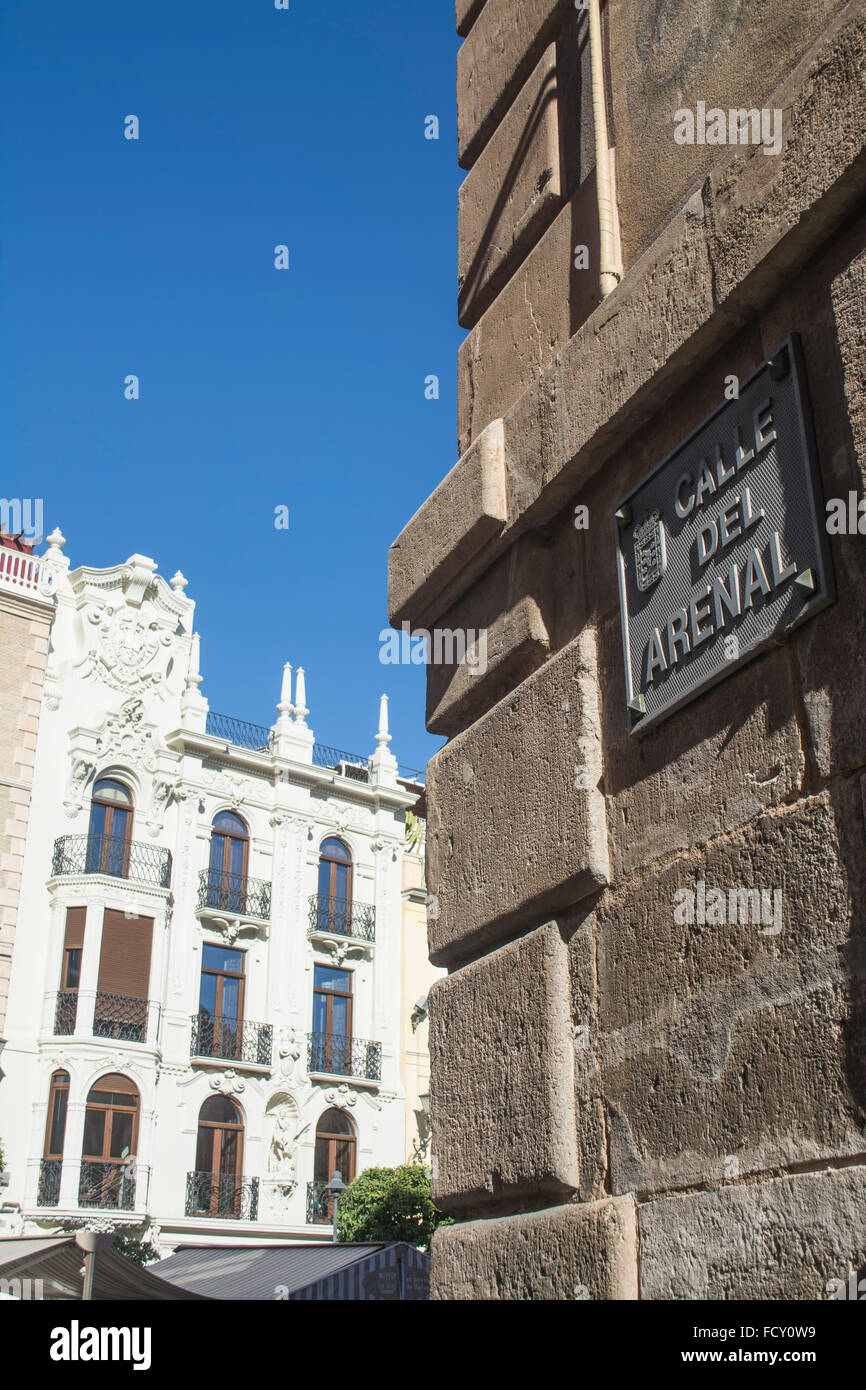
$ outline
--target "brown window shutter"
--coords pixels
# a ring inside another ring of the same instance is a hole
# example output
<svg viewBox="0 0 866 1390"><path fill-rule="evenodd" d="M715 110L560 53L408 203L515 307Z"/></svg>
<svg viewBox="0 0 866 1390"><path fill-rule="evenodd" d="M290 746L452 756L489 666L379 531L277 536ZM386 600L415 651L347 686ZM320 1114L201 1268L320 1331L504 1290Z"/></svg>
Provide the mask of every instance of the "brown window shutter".
<svg viewBox="0 0 866 1390"><path fill-rule="evenodd" d="M64 945L64 954L68 949L83 948L84 938L86 914L86 908L81 906L67 908L66 917Z"/></svg>
<svg viewBox="0 0 866 1390"><path fill-rule="evenodd" d="M104 912L99 972L97 989L99 993L108 993L145 1000L148 996L153 920L144 917L128 918L121 912L107 908Z"/></svg>

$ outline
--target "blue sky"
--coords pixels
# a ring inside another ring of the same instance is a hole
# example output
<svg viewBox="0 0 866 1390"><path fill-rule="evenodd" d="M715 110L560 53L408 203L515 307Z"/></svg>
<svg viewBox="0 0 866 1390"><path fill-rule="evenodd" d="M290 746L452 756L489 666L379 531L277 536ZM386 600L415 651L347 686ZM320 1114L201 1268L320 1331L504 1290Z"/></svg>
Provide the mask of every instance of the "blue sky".
<svg viewBox="0 0 866 1390"><path fill-rule="evenodd" d="M166 578L181 568L197 603L205 692L214 710L270 724L285 660L306 667L310 723L321 741L372 753L380 692L391 695L392 748L401 762L420 767L441 742L424 731L424 668L380 665L378 632L386 625L386 547L456 459L456 233L455 36L452 0L429 5L405 0L292 0L288 12L257 0L4 0L0 31L0 175L4 204L0 249L3 327L0 398L4 497L43 497L46 531L60 524L72 563L110 566L137 552L154 557ZM134 372L140 379L140 400L124 399L124 379ZM274 269L274 246L289 246L290 270ZM140 140L124 139L124 117L139 116ZM439 141L425 139L425 116L439 117ZM439 376L439 400L425 399L425 378ZM273 527L277 506L289 509L289 530Z"/></svg>

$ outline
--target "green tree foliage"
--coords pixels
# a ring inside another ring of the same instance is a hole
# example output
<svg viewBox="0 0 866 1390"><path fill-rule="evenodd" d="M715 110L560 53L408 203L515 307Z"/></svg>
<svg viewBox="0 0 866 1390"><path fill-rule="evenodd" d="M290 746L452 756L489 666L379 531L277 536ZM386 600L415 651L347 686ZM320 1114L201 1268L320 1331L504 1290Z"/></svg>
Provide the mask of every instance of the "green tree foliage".
<svg viewBox="0 0 866 1390"><path fill-rule="evenodd" d="M369 1242L406 1242L421 1248L427 1248L434 1230L452 1220L433 1205L428 1172L424 1165L404 1165L396 1168L370 1168L361 1173L348 1187L340 1201L338 1215L338 1233L340 1241Z"/></svg>

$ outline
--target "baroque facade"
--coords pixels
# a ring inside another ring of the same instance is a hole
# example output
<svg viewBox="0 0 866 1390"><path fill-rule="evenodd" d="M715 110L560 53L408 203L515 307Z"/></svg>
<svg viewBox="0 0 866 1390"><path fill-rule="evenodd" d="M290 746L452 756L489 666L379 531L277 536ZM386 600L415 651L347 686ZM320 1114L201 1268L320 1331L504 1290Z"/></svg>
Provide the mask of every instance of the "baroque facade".
<svg viewBox="0 0 866 1390"><path fill-rule="evenodd" d="M866 1259L866 895L866 719L866 541L860 521L866 487L865 21L862 0L607 0L458 0L459 260L458 461L397 538L390 552L390 618L415 630L486 631L486 672L458 663L428 667L427 727L449 739L427 768L427 865L430 956L449 972L430 992L433 1195L456 1219L433 1237L432 1298L743 1299L824 1298ZM761 911L720 913L732 897Z"/></svg>
<svg viewBox="0 0 866 1390"><path fill-rule="evenodd" d="M211 712L200 688L199 643L185 577L161 578L153 561L139 554L110 569L70 568L57 531L39 562L55 608L36 746L30 821L20 878L19 927L13 960L0 1098L0 1127L9 1177L0 1222L11 1235L103 1222L145 1236L167 1253L179 1243L326 1237L332 1211L324 1185L336 1168L346 1181L371 1165L394 1166L407 1156L401 1027L404 822L422 787L400 773L389 745L386 696L382 698L373 756L357 756L318 743L307 721L304 671L285 666L276 721L270 729Z"/></svg>

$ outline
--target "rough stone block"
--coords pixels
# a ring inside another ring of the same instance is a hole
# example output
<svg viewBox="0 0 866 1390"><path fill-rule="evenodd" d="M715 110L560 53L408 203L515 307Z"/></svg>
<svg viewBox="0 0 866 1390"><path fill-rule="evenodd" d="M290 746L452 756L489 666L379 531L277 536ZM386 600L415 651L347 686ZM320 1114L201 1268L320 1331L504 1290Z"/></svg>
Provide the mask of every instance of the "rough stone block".
<svg viewBox="0 0 866 1390"><path fill-rule="evenodd" d="M816 273L815 302L801 294L797 303L786 307L795 323L800 315L810 324L807 344L815 346L809 366L814 398L826 407L816 420L819 452L824 468L824 489L827 499L842 499L848 513L853 492L856 505L866 494L866 251L862 251L826 285ZM831 535L830 541L837 586L837 604L801 630L796 640L811 749L820 776L826 777L861 766L866 760L866 723L862 715L866 696L866 610L862 601L866 582L866 537L855 530L854 534ZM866 238L865 218L855 230L861 245Z"/></svg>
<svg viewBox="0 0 866 1390"><path fill-rule="evenodd" d="M476 647L475 662L429 664L427 672L427 725L431 732L450 735L460 732L545 661L550 649L549 626L551 610L551 549L531 535L521 539L455 607L438 620L437 627L443 632L462 632L468 645L470 633Z"/></svg>
<svg viewBox="0 0 866 1390"><path fill-rule="evenodd" d="M847 1293L851 1274L866 1275L866 1166L855 1166L661 1198L638 1207L640 1242L640 1298L651 1300L758 1300L762 1303L790 1300L822 1300L838 1296L840 1280Z"/></svg>
<svg viewBox="0 0 866 1390"><path fill-rule="evenodd" d="M588 629L474 725L437 752L428 768L427 882L432 901L428 914L430 955L436 964L450 964L502 939L513 929L576 903L607 881L608 865L604 802L599 788L601 761L595 634Z"/></svg>
<svg viewBox="0 0 866 1390"><path fill-rule="evenodd" d="M773 5L743 5L742 0L692 0L686 5L660 7L654 0L626 0L608 7L612 114L616 132L617 176L622 237L627 265L666 217L717 159L720 147L707 144L679 144L674 140L675 112L704 100L707 108L760 108L766 106L773 91L841 7L844 0L774 0ZM780 157L765 156L751 146L752 164L771 168Z"/></svg>
<svg viewBox="0 0 866 1390"><path fill-rule="evenodd" d="M467 34L486 0L456 0L456 25L457 33L463 36Z"/></svg>
<svg viewBox="0 0 866 1390"><path fill-rule="evenodd" d="M866 22L861 5L845 7L817 50L808 56L774 97L777 108L784 109L785 142L779 156L764 156L753 147L735 149L710 172L705 189L709 212L710 246L717 302L745 313L760 307L766 296L760 264L774 251L774 273L783 288L788 262L795 262L814 238L808 216L820 204L820 216L828 221L843 212L848 196L843 185L862 193L866 176L866 105L863 98L862 75L866 65ZM790 7L813 27L839 7L835 0L814 0L808 5L798 0ZM763 64L765 56L749 34L756 61ZM765 21L777 29L776 10L766 12ZM791 55L783 49L783 62L787 69ZM755 96L744 105L760 105Z"/></svg>
<svg viewBox="0 0 866 1390"><path fill-rule="evenodd" d="M574 13L573 0L487 0L458 52L458 159L462 167L469 168L489 138L519 88L566 17Z"/></svg>
<svg viewBox="0 0 866 1390"><path fill-rule="evenodd" d="M557 926L549 924L434 983L430 994L431 1100L434 1201L449 1211L530 1194L546 1194L559 1201L578 1187L578 1173L574 1126L574 1090L567 951Z"/></svg>
<svg viewBox="0 0 866 1390"><path fill-rule="evenodd" d="M632 1300L637 1298L637 1259L635 1206L631 1198L608 1199L589 1204L561 1206L527 1214L471 1222L440 1228L434 1236L431 1251L431 1298L439 1300Z"/></svg>
<svg viewBox="0 0 866 1390"><path fill-rule="evenodd" d="M416 513L392 545L389 554L389 612L395 624L407 619L422 623L426 606L490 537L500 530L507 514L504 448L502 421L493 421Z"/></svg>
<svg viewBox="0 0 866 1390"><path fill-rule="evenodd" d="M502 122L460 187L458 205L458 320L467 328L475 324L512 272L556 214L562 199L559 147L556 44L550 44Z"/></svg>
<svg viewBox="0 0 866 1390"><path fill-rule="evenodd" d="M616 612L599 631L599 681L604 694L602 713L604 784L608 817L612 874L615 882L639 866L684 852L723 833L737 829L767 809L790 802L803 788L806 766L788 649L771 650L740 668L638 739L628 731L620 617Z"/></svg>
<svg viewBox="0 0 866 1390"><path fill-rule="evenodd" d="M719 840L701 855L686 856L607 895L595 913L599 1010L598 1056L608 1117L611 1191L644 1193L862 1152L866 1104L866 951L862 902L866 883L863 817L857 785L848 785L762 818L738 837Z"/></svg>
<svg viewBox="0 0 866 1390"><path fill-rule="evenodd" d="M488 422L506 413L543 372L558 351L592 313L600 298L597 201L594 176L589 176L571 198L460 346L458 357L458 442L462 453ZM575 265L576 246L586 246L587 262Z"/></svg>

